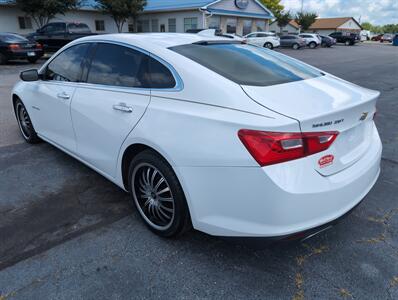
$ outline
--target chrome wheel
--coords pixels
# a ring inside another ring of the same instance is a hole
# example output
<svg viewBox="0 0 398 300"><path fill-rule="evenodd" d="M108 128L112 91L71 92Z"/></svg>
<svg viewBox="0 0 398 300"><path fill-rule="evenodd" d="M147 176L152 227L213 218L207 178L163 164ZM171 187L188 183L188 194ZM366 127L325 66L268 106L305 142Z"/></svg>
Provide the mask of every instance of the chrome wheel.
<svg viewBox="0 0 398 300"><path fill-rule="evenodd" d="M142 216L149 225L158 230L167 230L172 225L175 215L175 205L173 195L169 185L162 173L155 167L148 163L141 163L134 167L132 177L132 189L134 200L139 211Z"/></svg>
<svg viewBox="0 0 398 300"><path fill-rule="evenodd" d="M30 138L31 127L31 124L29 116L24 106L20 103L18 103L16 109L16 113L18 120L18 122L21 132L26 140Z"/></svg>

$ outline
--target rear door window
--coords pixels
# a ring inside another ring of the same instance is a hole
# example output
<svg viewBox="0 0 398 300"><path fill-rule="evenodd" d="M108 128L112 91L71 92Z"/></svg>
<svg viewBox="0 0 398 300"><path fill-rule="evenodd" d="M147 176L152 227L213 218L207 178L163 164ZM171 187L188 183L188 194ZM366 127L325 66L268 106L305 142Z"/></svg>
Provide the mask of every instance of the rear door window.
<svg viewBox="0 0 398 300"><path fill-rule="evenodd" d="M172 47L170 49L217 73L238 84L253 86L267 86L297 81L322 76L320 72L315 69L279 53L250 45L237 43L203 43L201 44L191 44Z"/></svg>
<svg viewBox="0 0 398 300"><path fill-rule="evenodd" d="M149 56L139 51L119 45L102 43L97 46L89 71L87 81L89 83L105 85L141 88L146 88L150 87L150 80L148 68L148 60Z"/></svg>

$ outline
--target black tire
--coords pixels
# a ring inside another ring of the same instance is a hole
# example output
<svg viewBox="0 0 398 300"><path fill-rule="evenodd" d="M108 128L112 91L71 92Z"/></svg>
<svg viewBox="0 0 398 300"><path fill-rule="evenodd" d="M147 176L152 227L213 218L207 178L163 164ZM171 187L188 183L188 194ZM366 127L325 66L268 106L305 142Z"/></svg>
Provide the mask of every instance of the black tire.
<svg viewBox="0 0 398 300"><path fill-rule="evenodd" d="M328 47L327 43L326 42L322 42L321 45L321 47Z"/></svg>
<svg viewBox="0 0 398 300"><path fill-rule="evenodd" d="M352 44L351 41L347 40L346 39L345 44L346 46L350 46Z"/></svg>
<svg viewBox="0 0 398 300"><path fill-rule="evenodd" d="M268 42L267 41L264 45L264 47L272 50L274 48L272 43Z"/></svg>
<svg viewBox="0 0 398 300"><path fill-rule="evenodd" d="M145 150L134 157L130 164L129 171L129 189L131 193L132 199L142 219L149 229L158 235L164 237L172 237L179 236L186 232L192 228L189 210L183 190L173 169L165 159L153 150Z"/></svg>
<svg viewBox="0 0 398 300"><path fill-rule="evenodd" d="M36 57L30 57L26 59L28 60L28 62L33 64L37 62L38 58Z"/></svg>
<svg viewBox="0 0 398 300"><path fill-rule="evenodd" d="M14 110L20 130L22 136L27 143L34 144L38 143L41 141L39 137L37 135L34 128L29 115L26 109L26 108L20 99L17 99L14 106Z"/></svg>
<svg viewBox="0 0 398 300"><path fill-rule="evenodd" d="M300 49L300 45L296 43L292 45L292 47L295 51L296 50Z"/></svg>
<svg viewBox="0 0 398 300"><path fill-rule="evenodd" d="M309 44L309 48L311 49L315 49L317 46L318 45L314 42L310 42Z"/></svg>
<svg viewBox="0 0 398 300"><path fill-rule="evenodd" d="M6 56L0 53L0 65L7 63L8 60L7 60Z"/></svg>

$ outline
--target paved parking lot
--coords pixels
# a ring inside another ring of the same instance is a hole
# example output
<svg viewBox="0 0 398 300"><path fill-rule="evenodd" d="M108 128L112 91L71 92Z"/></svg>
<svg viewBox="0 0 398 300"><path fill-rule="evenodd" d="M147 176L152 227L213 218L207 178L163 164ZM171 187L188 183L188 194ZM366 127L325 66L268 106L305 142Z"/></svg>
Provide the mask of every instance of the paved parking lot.
<svg viewBox="0 0 398 300"><path fill-rule="evenodd" d="M353 82L382 92L378 106L377 123L384 145L381 175L377 184L354 213L330 230L302 243L280 244L255 248L232 243L197 232L192 232L177 240L165 240L154 235L146 229L129 202L129 197L115 186L80 163L45 143L31 146L22 142L12 112L9 94L20 70L36 66L20 63L0 67L0 299L81 299L174 298L321 299L398 299L398 57L398 47L383 45L363 44L352 47L337 46L331 49L278 50Z"/></svg>

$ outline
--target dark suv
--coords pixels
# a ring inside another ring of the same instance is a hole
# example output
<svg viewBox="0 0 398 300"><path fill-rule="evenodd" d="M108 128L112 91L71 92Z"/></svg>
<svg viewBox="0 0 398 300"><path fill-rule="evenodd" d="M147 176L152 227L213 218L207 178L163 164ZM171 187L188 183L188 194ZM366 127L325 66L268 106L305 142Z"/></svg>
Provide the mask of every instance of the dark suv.
<svg viewBox="0 0 398 300"><path fill-rule="evenodd" d="M358 34L346 32L333 32L335 33L331 33L329 36L335 39L337 43L343 43L347 46L352 45L356 45L354 44L360 42L360 37Z"/></svg>
<svg viewBox="0 0 398 300"><path fill-rule="evenodd" d="M82 37L90 35L94 35L86 24L82 23L72 22L54 22L46 25L37 30L35 33L32 33L27 36L28 39L33 40L43 45L44 51L49 52L54 52L58 50L71 41Z"/></svg>

